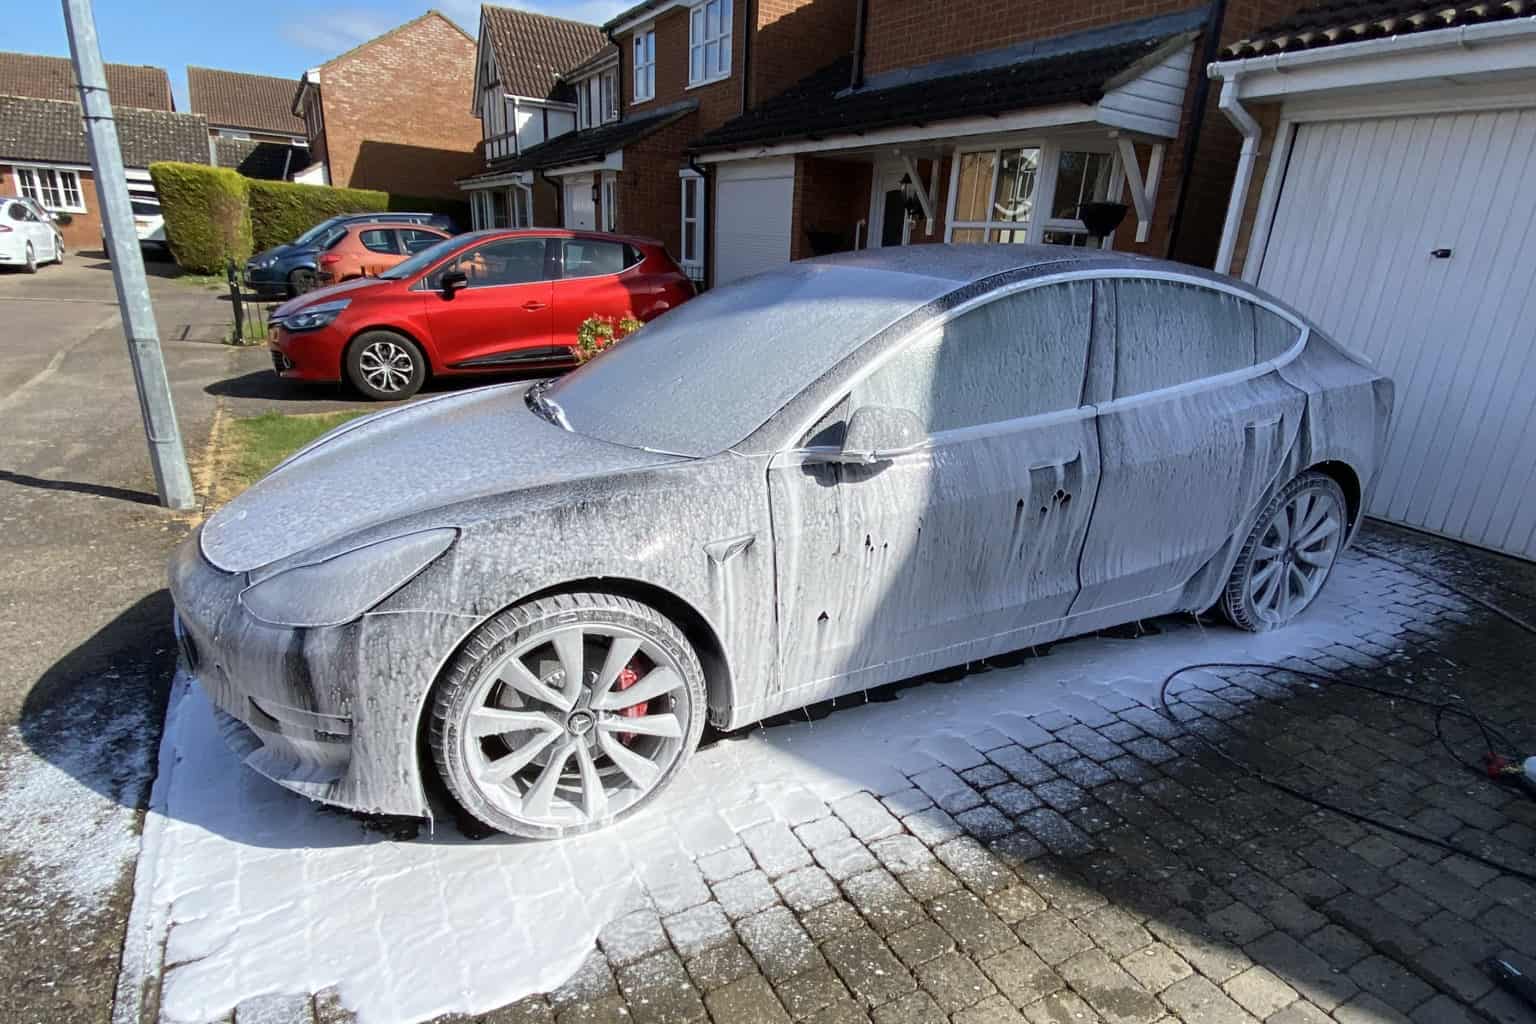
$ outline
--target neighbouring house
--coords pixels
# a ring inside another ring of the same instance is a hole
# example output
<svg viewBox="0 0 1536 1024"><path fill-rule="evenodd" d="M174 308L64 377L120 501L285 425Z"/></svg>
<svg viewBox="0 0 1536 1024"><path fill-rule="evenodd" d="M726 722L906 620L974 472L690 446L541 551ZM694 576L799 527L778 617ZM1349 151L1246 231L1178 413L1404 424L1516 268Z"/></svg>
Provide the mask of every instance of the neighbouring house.
<svg viewBox="0 0 1536 1024"><path fill-rule="evenodd" d="M98 248L102 237L100 214L72 65L67 58L0 52L0 195L25 194L56 214L67 248ZM147 170L151 162L169 160L208 164L211 158L208 122L201 115L175 112L168 73L157 67L106 64L106 75L131 198L139 212L152 212L159 202Z"/></svg>
<svg viewBox="0 0 1536 1024"><path fill-rule="evenodd" d="M33 198L59 217L61 230L68 249L98 248L103 235L98 198L91 169L80 104L71 101L0 95L0 195L20 194ZM163 160L210 164L208 125L201 115L114 105L113 113L131 198L137 211L158 207L158 199L148 172L149 164Z"/></svg>
<svg viewBox="0 0 1536 1024"><path fill-rule="evenodd" d="M613 64L617 58L600 26L511 8L483 5L481 10L472 111L481 120L484 164L478 173L460 180L459 185L469 195L475 228L549 226L560 224L560 205L555 190L546 184L538 187L533 170L508 168L528 150L578 128L577 90L561 73L591 62ZM616 93L610 92L610 106L616 107ZM608 79L616 88L616 70Z"/></svg>
<svg viewBox="0 0 1536 1024"><path fill-rule="evenodd" d="M1513 0L1476 3L1411 0L1330 0L1258 28L1226 47L1210 71L1220 104L1249 141L1232 190L1216 265L1295 304L1341 342L1370 359L1397 384L1386 462L1368 511L1377 516L1524 558L1536 560L1536 444L1531 443L1536 372L1536 238L1530 229L1536 212L1536 18L1529 3Z"/></svg>
<svg viewBox="0 0 1536 1024"><path fill-rule="evenodd" d="M482 174L462 184L468 187L493 176L515 176L537 195L544 189L558 208L550 223L575 228L602 228L660 239L694 278L707 280L709 239L704 171L689 158L690 141L721 126L851 48L857 0L647 0L610 20L601 30L609 45L598 45L562 70L558 79L574 93L575 130L489 160ZM496 8L485 7L483 21L495 17Z"/></svg>
<svg viewBox="0 0 1536 1024"><path fill-rule="evenodd" d="M285 180L310 164L305 122L292 112L293 84L292 79L192 66L186 67L191 111L206 116L218 164L254 178Z"/></svg>
<svg viewBox="0 0 1536 1024"><path fill-rule="evenodd" d="M471 113L476 42L442 13L430 11L305 72L290 102L290 111L304 121L311 163L294 175L294 180L345 187L376 189L403 195L462 199L454 181L479 169L481 128Z"/></svg>
<svg viewBox="0 0 1536 1024"><path fill-rule="evenodd" d="M1301 0L1229 0L1206 5L1183 0L1112 0L1088 5L1038 1L952 0L941 7L904 0L860 0L856 27L834 61L693 141L694 161L708 170L716 283L740 277L785 260L856 247L925 243L1024 242L1103 246L1209 264L1237 154L1237 135L1207 100L1202 66L1221 40L1234 40L1259 21L1296 10ZM1104 239L1091 234L1083 212L1086 203L1116 203L1128 209L1124 221Z"/></svg>

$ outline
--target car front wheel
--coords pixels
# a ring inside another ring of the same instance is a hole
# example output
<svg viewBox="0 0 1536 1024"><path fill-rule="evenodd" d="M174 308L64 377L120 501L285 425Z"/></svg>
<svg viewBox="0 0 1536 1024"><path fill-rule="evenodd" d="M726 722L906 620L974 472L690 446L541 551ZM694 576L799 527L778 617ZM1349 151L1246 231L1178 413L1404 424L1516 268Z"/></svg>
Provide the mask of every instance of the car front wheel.
<svg viewBox="0 0 1536 1024"><path fill-rule="evenodd" d="M1259 633L1286 625L1313 603L1325 584L1342 549L1348 527L1348 507L1340 484L1324 474L1309 471L1288 482L1272 499L1258 517L1229 578L1221 603L1225 616L1238 627Z"/></svg>
<svg viewBox="0 0 1536 1024"><path fill-rule="evenodd" d="M25 249L25 258L23 268L24 272L28 274L36 274L38 270L38 265L34 248L32 244L28 243Z"/></svg>
<svg viewBox="0 0 1536 1024"><path fill-rule="evenodd" d="M439 775L462 808L489 827L521 837L554 838L594 830L635 813L670 783L699 743L706 714L705 680L697 655L678 627L654 608L620 595L589 591L540 598L499 614L476 631L439 682L430 705L429 744Z"/></svg>
<svg viewBox="0 0 1536 1024"><path fill-rule="evenodd" d="M315 271L305 268L300 268L291 272L289 276L289 296L295 297L316 289L318 282Z"/></svg>
<svg viewBox="0 0 1536 1024"><path fill-rule="evenodd" d="M414 395L425 381L426 363L424 355L416 344L402 335L389 331L369 331L356 339L348 348L345 368L350 381L363 396L378 401L403 399Z"/></svg>

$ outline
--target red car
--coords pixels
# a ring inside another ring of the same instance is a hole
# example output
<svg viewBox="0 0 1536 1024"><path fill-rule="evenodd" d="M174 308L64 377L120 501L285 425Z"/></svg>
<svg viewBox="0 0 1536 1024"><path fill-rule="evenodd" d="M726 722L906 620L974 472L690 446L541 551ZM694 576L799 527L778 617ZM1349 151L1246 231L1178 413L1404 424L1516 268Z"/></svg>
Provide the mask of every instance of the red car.
<svg viewBox="0 0 1536 1024"><path fill-rule="evenodd" d="M478 231L446 239L372 278L347 281L302 295L276 308L270 319L269 348L280 377L314 381L349 380L364 396L378 400L407 398L421 387L428 375L450 375L569 366L580 325L594 314L616 318L631 314L645 322L694 297L695 288L658 241L610 234L543 229Z"/></svg>

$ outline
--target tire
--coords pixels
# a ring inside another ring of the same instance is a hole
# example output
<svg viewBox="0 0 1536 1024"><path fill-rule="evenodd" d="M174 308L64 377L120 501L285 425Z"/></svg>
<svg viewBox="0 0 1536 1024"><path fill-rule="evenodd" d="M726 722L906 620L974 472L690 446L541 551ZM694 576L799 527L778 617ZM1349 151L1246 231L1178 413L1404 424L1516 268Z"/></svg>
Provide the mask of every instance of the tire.
<svg viewBox="0 0 1536 1024"><path fill-rule="evenodd" d="M695 651L675 624L653 608L629 598L602 592L583 592L543 597L500 613L476 630L436 685L430 702L428 740L436 768L451 795L467 813L491 828L519 837L549 839L597 830L636 813L668 786L697 747L707 715L705 679ZM582 664L580 688L565 690L566 657ZM508 732L488 731L487 725L514 725ZM626 693L643 699L625 709ZM516 688L506 681L511 675L521 679Z"/></svg>
<svg viewBox="0 0 1536 1024"><path fill-rule="evenodd" d="M26 245L25 254L25 259L23 267L23 272L27 274L36 274L39 270L34 247L30 242Z"/></svg>
<svg viewBox="0 0 1536 1024"><path fill-rule="evenodd" d="M1339 483L1321 473L1308 471L1288 482L1261 511L1234 566L1220 603L1223 614L1233 625L1256 633L1281 628L1306 610L1323 589L1341 552L1348 529L1348 505Z"/></svg>
<svg viewBox="0 0 1536 1024"><path fill-rule="evenodd" d="M288 282L288 293L290 298L304 294L315 289L318 283L316 271L306 268L299 268L289 273Z"/></svg>
<svg viewBox="0 0 1536 1024"><path fill-rule="evenodd" d="M63 266L65 262L66 252L62 241L56 241L55 260L56 265Z"/></svg>
<svg viewBox="0 0 1536 1024"><path fill-rule="evenodd" d="M345 373L354 388L366 398L376 401L402 400L415 394L425 381L427 368L425 358L419 346L401 334L385 330L364 332L349 345L345 359Z"/></svg>

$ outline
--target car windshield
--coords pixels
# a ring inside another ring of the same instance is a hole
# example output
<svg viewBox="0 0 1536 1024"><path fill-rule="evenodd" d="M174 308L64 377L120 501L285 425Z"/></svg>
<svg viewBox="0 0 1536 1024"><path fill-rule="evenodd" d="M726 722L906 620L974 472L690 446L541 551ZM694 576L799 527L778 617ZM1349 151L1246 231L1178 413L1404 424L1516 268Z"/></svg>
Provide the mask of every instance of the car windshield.
<svg viewBox="0 0 1536 1024"><path fill-rule="evenodd" d="M870 338L916 308L956 287L956 282L914 275L809 263L789 266L712 290L672 310L546 389L541 395L573 432L628 446L699 457L721 452L744 440L793 398Z"/></svg>
<svg viewBox="0 0 1536 1024"><path fill-rule="evenodd" d="M300 247L309 245L314 243L333 227L332 222L328 219L314 226L296 238L292 244Z"/></svg>
<svg viewBox="0 0 1536 1024"><path fill-rule="evenodd" d="M398 280L410 277L447 255L473 237L469 234L445 239L419 252L393 267L378 274L380 279Z"/></svg>

